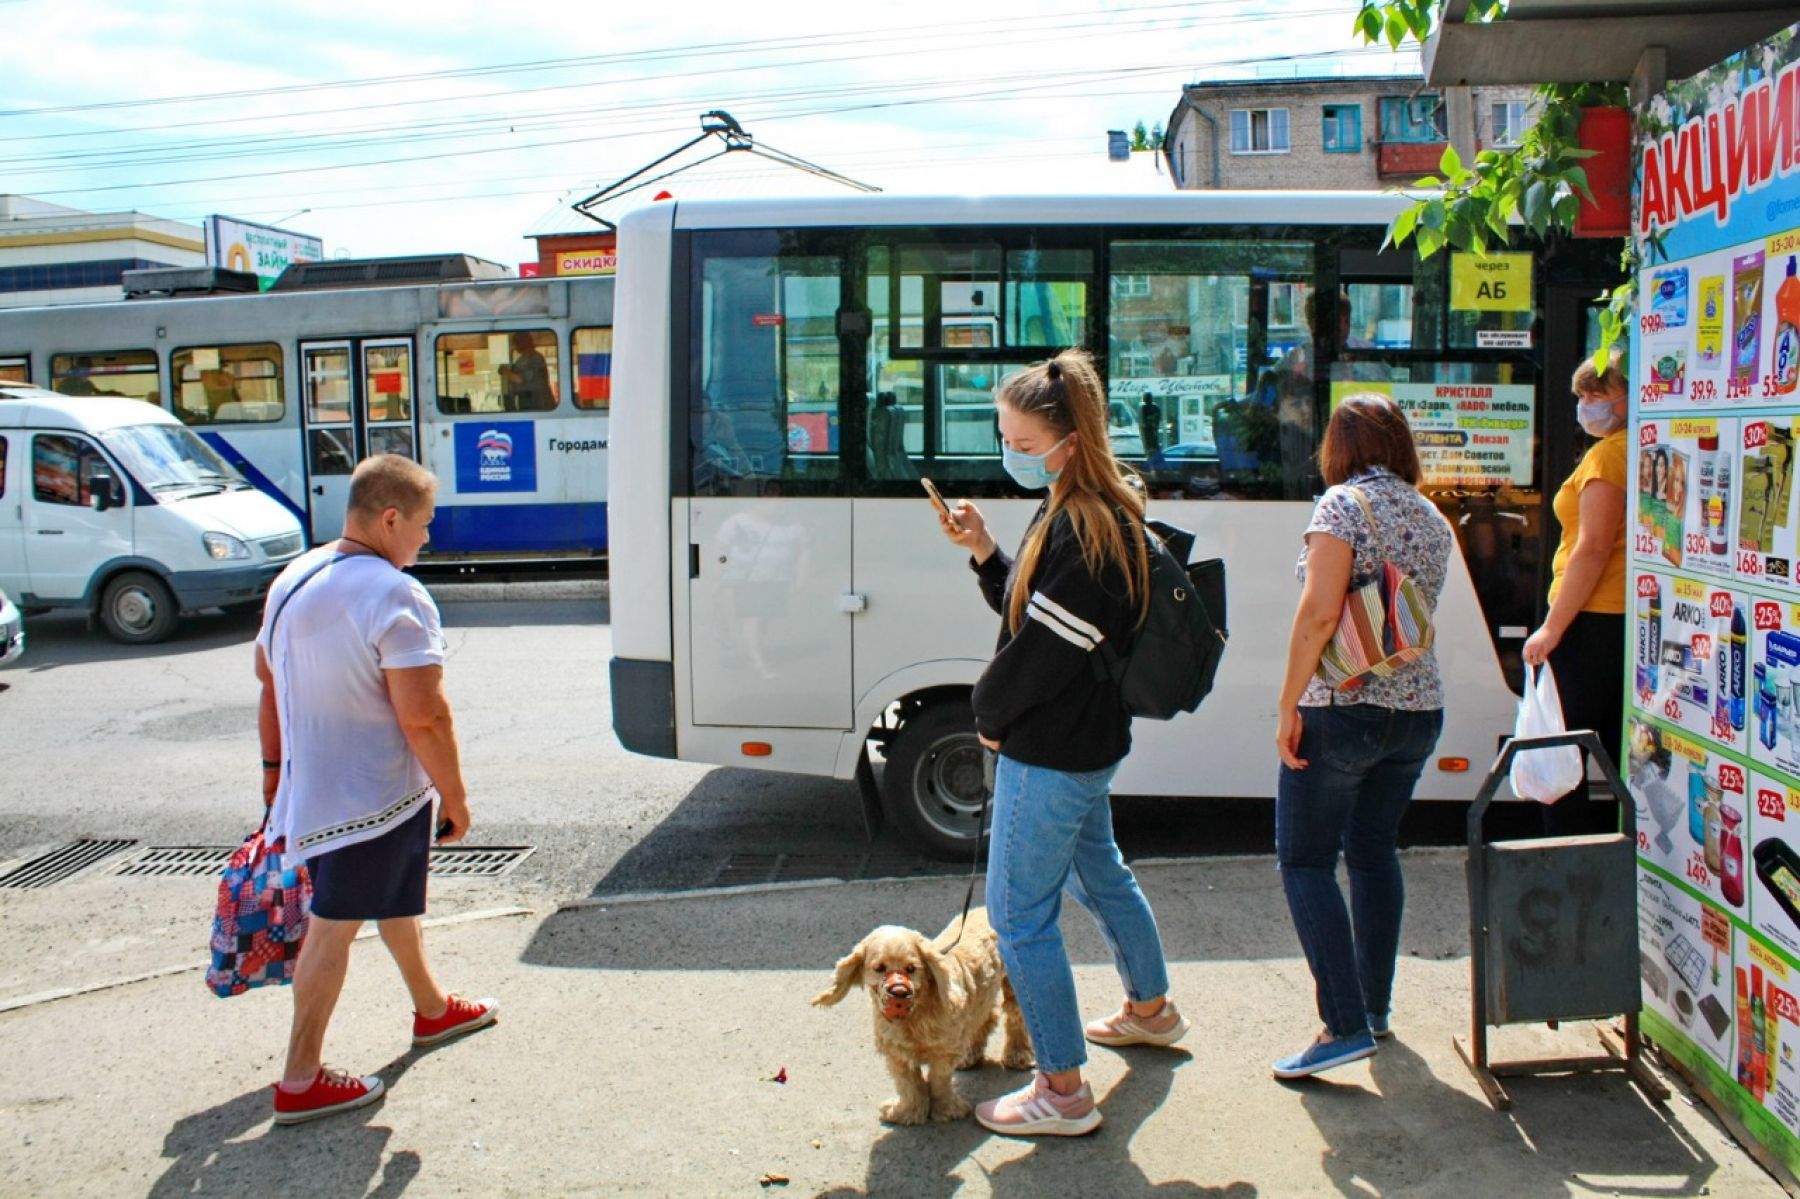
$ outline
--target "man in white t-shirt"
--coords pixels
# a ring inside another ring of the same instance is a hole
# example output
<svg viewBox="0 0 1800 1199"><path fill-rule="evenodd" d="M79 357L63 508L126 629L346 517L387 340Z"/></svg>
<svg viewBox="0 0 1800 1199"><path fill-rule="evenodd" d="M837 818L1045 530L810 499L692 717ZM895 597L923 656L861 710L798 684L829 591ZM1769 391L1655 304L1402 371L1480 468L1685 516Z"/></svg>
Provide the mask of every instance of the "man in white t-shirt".
<svg viewBox="0 0 1800 1199"><path fill-rule="evenodd" d="M452 717L443 686L444 639L436 606L424 588L402 570L416 561L434 514L436 481L428 470L403 456L379 455L363 460L352 476L343 537L290 563L271 587L257 644L256 670L263 687L259 718L269 839L284 838L288 855L307 858L313 885L312 914L293 980L294 1013L283 1079L275 1088L275 1121L288 1125L363 1106L381 1096L384 1082L322 1067L323 1039L343 985L351 944L365 921L374 919L414 1001L414 1046L431 1046L494 1023L498 1001L463 999L442 989L425 958L422 929L435 798L437 841L461 840L470 820Z"/></svg>

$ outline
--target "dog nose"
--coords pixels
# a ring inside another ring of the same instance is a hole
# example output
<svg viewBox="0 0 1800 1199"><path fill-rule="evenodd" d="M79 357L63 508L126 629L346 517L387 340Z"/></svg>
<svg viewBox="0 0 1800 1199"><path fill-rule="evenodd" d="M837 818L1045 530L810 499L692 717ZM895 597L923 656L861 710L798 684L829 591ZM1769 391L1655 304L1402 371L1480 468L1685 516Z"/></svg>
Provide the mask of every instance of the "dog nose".
<svg viewBox="0 0 1800 1199"><path fill-rule="evenodd" d="M883 988L886 993L893 997L903 999L911 997L913 990L910 980L903 974L896 973L888 975L884 980Z"/></svg>

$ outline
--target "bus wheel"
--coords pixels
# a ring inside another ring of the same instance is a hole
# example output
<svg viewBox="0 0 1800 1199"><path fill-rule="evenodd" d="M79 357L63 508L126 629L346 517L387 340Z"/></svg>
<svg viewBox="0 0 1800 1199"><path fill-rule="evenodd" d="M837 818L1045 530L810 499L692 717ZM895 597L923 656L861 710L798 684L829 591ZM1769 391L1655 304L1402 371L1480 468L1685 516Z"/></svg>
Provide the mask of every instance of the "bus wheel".
<svg viewBox="0 0 1800 1199"><path fill-rule="evenodd" d="M920 710L906 720L889 746L881 793L887 815L930 854L942 858L969 858L975 851L974 840L986 796L981 745L975 732L971 709L966 701L938 703Z"/></svg>
<svg viewBox="0 0 1800 1199"><path fill-rule="evenodd" d="M129 644L150 644L165 640L175 630L178 614L177 605L167 586L153 575L134 571L120 574L107 584L102 597L100 617L107 631L115 640Z"/></svg>

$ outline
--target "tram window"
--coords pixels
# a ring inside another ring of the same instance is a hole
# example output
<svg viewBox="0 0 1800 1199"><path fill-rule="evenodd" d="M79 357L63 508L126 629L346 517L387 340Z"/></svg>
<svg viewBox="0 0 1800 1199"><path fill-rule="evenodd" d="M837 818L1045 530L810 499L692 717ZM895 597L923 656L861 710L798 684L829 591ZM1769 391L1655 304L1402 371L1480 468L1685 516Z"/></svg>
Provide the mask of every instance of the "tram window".
<svg viewBox="0 0 1800 1199"><path fill-rule="evenodd" d="M786 481L833 488L839 475L841 350L836 318L842 303L842 260L834 256L785 253L778 236L737 236L716 247L701 242L692 325L697 343L691 361L692 486L699 494L757 494L777 490Z"/></svg>
<svg viewBox="0 0 1800 1199"><path fill-rule="evenodd" d="M442 334L436 340L439 411L446 413L487 413L553 410L560 392L559 354L556 334L548 329Z"/></svg>
<svg viewBox="0 0 1800 1199"><path fill-rule="evenodd" d="M576 328L572 332L572 346L575 368L575 404L578 408L603 410L610 407L613 335L612 328Z"/></svg>
<svg viewBox="0 0 1800 1199"><path fill-rule="evenodd" d="M274 422L285 415L282 350L274 342L253 344L182 348L171 355L171 369L176 388L175 415L189 425Z"/></svg>
<svg viewBox="0 0 1800 1199"><path fill-rule="evenodd" d="M41 502L84 507L91 502L90 471L97 466L111 468L109 462L92 443L83 438L58 434L41 434L34 437L32 463L34 498Z"/></svg>
<svg viewBox="0 0 1800 1199"><path fill-rule="evenodd" d="M413 417L413 374L411 360L412 348L410 344L365 345L363 359L366 418L370 422L393 421L411 421Z"/></svg>
<svg viewBox="0 0 1800 1199"><path fill-rule="evenodd" d="M1136 464L1153 494L1163 498L1311 498L1322 396L1315 381L1313 332L1307 318L1316 251L1312 241L1239 240L1117 240L1111 245L1110 314L1107 341L1110 437L1115 454Z"/></svg>
<svg viewBox="0 0 1800 1199"><path fill-rule="evenodd" d="M0 434L0 499L5 497L7 473L8 438Z"/></svg>
<svg viewBox="0 0 1800 1199"><path fill-rule="evenodd" d="M392 454L409 458L417 458L413 429L410 425L369 427L367 437L370 455Z"/></svg>
<svg viewBox="0 0 1800 1199"><path fill-rule="evenodd" d="M0 382L30 383L29 360L22 356L14 356L0 355Z"/></svg>
<svg viewBox="0 0 1800 1199"><path fill-rule="evenodd" d="M890 319L897 318L899 347L908 349L932 347L990 349L998 347L1001 251L994 243L967 245L901 245L898 250L900 306ZM927 322L936 322L936 340L926 338Z"/></svg>
<svg viewBox="0 0 1800 1199"><path fill-rule="evenodd" d="M309 473L313 476L348 475L353 472L357 461L354 449L353 432L349 426L337 427L317 427L309 430Z"/></svg>
<svg viewBox="0 0 1800 1199"><path fill-rule="evenodd" d="M160 405L161 397L157 356L153 350L92 354L58 354L51 357L51 389L63 394L78 396L110 396L137 399Z"/></svg>

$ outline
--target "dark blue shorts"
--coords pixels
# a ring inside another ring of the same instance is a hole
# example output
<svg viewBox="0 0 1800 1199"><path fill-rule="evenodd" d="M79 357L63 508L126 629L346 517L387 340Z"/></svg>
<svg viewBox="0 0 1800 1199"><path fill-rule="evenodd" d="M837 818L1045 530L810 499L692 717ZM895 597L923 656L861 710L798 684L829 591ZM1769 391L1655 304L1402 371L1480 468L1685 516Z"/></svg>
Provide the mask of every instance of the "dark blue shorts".
<svg viewBox="0 0 1800 1199"><path fill-rule="evenodd" d="M433 804L427 801L412 816L383 835L311 858L308 863L313 890L311 913L322 918L336 920L376 920L422 916L425 912Z"/></svg>

